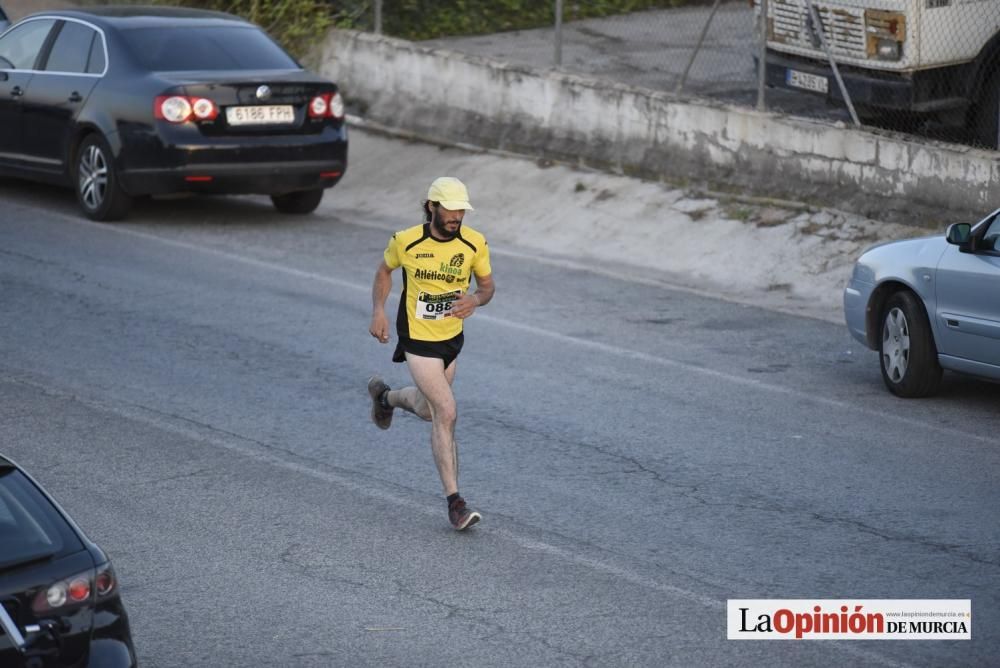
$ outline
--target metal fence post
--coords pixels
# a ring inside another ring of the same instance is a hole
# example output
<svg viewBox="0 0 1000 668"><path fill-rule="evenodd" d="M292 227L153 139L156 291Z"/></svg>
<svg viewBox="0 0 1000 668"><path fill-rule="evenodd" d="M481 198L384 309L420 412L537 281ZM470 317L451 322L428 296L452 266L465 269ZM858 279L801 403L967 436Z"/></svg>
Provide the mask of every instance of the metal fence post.
<svg viewBox="0 0 1000 668"><path fill-rule="evenodd" d="M562 65L562 26L563 4L563 0L555 0L555 24L554 28L555 32L554 37L555 42L554 49L554 61L556 68Z"/></svg>
<svg viewBox="0 0 1000 668"><path fill-rule="evenodd" d="M758 88L757 109L760 111L766 111L765 89L766 89L766 62L768 30L768 6L769 0L760 0L761 14L759 29L760 38L758 64Z"/></svg>
<svg viewBox="0 0 1000 668"><path fill-rule="evenodd" d="M715 0L710 13L704 25L699 37L697 44L691 54L681 78L675 88L675 92L680 92L685 83L691 68L701 48L720 5L722 0Z"/></svg>
<svg viewBox="0 0 1000 668"><path fill-rule="evenodd" d="M846 89L844 82L832 53L832 50L826 40L820 17L816 9L811 0L806 0L813 31L820 41L820 45L826 54L842 95L847 105L852 120L856 127L860 127L861 125L852 101Z"/></svg>
<svg viewBox="0 0 1000 668"><path fill-rule="evenodd" d="M374 32L377 34L382 34L382 16L383 0L374 0Z"/></svg>

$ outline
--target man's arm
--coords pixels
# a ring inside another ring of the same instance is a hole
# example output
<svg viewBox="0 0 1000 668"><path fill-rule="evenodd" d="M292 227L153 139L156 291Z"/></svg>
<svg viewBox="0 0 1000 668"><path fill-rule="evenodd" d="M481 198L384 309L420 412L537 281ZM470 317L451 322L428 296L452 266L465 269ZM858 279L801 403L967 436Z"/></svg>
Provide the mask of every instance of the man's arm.
<svg viewBox="0 0 1000 668"><path fill-rule="evenodd" d="M476 276L476 292L472 295L477 301L477 306L482 306L487 304L493 297L495 290L495 285L491 274L484 276Z"/></svg>
<svg viewBox="0 0 1000 668"><path fill-rule="evenodd" d="M456 301L452 309L452 314L456 317L464 319L472 315L476 308L487 304L493 297L495 290L494 282L491 274L483 276L476 275L476 291L473 293L468 293L464 295Z"/></svg>
<svg viewBox="0 0 1000 668"><path fill-rule="evenodd" d="M389 339L389 322L385 312L385 304L392 287L392 270L383 260L376 271L373 283L372 294L372 300L373 308L371 324L369 330L371 335L383 343L387 343Z"/></svg>

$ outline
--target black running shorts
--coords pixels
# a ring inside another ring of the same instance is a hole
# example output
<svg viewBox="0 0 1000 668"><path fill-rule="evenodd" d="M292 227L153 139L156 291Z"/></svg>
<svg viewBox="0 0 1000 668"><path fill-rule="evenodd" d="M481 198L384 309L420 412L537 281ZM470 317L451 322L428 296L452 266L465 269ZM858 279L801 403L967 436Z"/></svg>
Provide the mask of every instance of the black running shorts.
<svg viewBox="0 0 1000 668"><path fill-rule="evenodd" d="M393 356L393 362L400 363L405 362L405 352L418 356L442 359L447 369L460 353L464 343L464 333L460 333L453 338L441 341L426 341L400 337Z"/></svg>

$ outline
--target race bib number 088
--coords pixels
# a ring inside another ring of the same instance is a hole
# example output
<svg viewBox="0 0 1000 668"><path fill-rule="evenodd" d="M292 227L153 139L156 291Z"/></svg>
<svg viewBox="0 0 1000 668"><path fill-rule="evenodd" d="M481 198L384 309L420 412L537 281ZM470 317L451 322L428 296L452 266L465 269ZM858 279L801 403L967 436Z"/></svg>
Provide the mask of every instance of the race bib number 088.
<svg viewBox="0 0 1000 668"><path fill-rule="evenodd" d="M418 293L415 311L415 318L423 320L438 320L452 316L451 310L454 302L462 295L461 291L447 292L449 293L433 294L422 292Z"/></svg>

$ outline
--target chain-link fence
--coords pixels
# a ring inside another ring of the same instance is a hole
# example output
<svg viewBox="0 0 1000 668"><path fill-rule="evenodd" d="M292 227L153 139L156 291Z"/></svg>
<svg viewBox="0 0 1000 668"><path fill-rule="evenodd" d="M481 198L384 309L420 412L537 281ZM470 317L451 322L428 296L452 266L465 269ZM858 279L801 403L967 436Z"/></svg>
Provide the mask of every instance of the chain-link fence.
<svg viewBox="0 0 1000 668"><path fill-rule="evenodd" d="M558 67L564 71L591 75L658 90L681 91L720 98L742 104L755 105L758 85L753 56L756 42L753 28L754 14L746 0L699 3L673 9L657 9L599 18L577 19L588 12L587 4L600 5L599 0L581 0L577 2L556 2L564 6L562 25L506 33L430 40L427 44L497 58L511 63Z"/></svg>
<svg viewBox="0 0 1000 668"><path fill-rule="evenodd" d="M1000 149L1000 0L503 0L148 0L214 8L249 15L292 47L315 40L329 24L360 28L535 67L551 67L654 89L715 98L731 103L813 117L874 126L993 149ZM137 2L131 0L0 0L11 14L51 6ZM766 50L766 68L756 67Z"/></svg>
<svg viewBox="0 0 1000 668"><path fill-rule="evenodd" d="M814 95L853 109L863 123L968 143L997 150L998 146L998 91L1000 80L1000 0L897 0L893 2L846 0L757 0L757 15L762 1L767 7L767 83L777 88Z"/></svg>
<svg viewBox="0 0 1000 668"><path fill-rule="evenodd" d="M1000 145L1000 0L699 0L671 9L654 9L596 18L608 4L602 0L549 0L552 22L540 28L426 40L427 44L538 67L552 67L660 90L675 91L794 114L868 125L994 149ZM398 1L372 0L372 27L392 26ZM464 12L487 11L490 3L465 2ZM765 72L756 67L764 50L761 35L767 34ZM762 31L762 6L767 13Z"/></svg>

